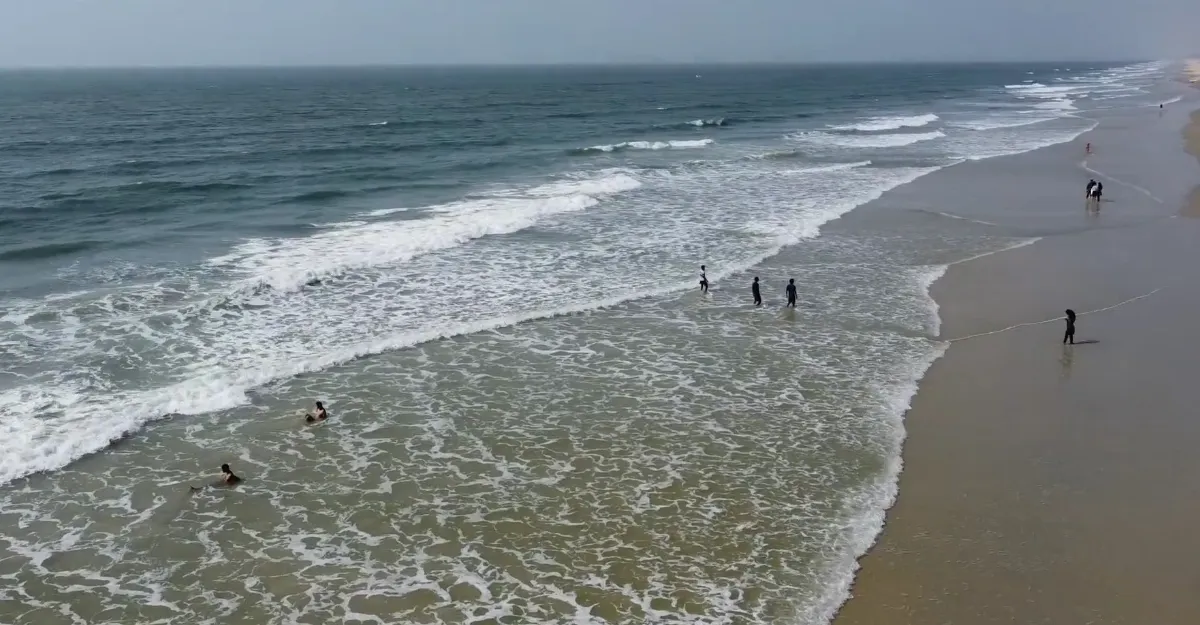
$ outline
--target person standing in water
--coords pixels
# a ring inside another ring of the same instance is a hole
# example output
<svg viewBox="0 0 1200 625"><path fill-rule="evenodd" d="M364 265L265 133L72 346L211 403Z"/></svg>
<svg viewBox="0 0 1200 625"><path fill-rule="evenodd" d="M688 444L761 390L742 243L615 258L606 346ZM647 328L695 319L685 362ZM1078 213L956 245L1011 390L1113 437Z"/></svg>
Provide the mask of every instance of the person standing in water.
<svg viewBox="0 0 1200 625"><path fill-rule="evenodd" d="M700 282L699 280L700 287L702 294L707 293L709 288L709 284L706 275L706 269L705 265L701 265Z"/></svg>
<svg viewBox="0 0 1200 625"><path fill-rule="evenodd" d="M753 280L752 286L751 288L755 306L758 307L762 305L762 301L759 283L759 279L756 275Z"/></svg>
<svg viewBox="0 0 1200 625"><path fill-rule="evenodd" d="M1074 344L1076 313L1070 309L1065 310L1066 318L1066 328L1063 340L1063 344Z"/></svg>
<svg viewBox="0 0 1200 625"><path fill-rule="evenodd" d="M794 279L790 279L785 291L787 298L787 307L795 308L797 299L797 291L794 283Z"/></svg>

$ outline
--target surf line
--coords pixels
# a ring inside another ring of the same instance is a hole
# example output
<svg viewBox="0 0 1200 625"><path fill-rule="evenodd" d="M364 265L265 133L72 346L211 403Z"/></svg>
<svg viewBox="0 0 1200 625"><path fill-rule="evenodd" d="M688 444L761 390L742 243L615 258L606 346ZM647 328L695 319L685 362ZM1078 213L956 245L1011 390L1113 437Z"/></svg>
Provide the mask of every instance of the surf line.
<svg viewBox="0 0 1200 625"><path fill-rule="evenodd" d="M996 330L949 339L942 341L948 343L953 343L981 337L993 335L1025 327L1061 322L1064 317L1058 317L1041 321L1023 323ZM1147 298L1162 290L1161 286L1149 292L1106 307L1089 311L1081 312L1076 316L1082 316L1104 312Z"/></svg>
<svg viewBox="0 0 1200 625"><path fill-rule="evenodd" d="M1146 189L1135 184L1124 181L1114 176L1099 171L1088 166L1088 159L1085 159L1078 164L1083 169L1095 175L1109 180L1118 184L1132 188L1140 192L1153 200L1159 204L1164 204L1166 203Z"/></svg>

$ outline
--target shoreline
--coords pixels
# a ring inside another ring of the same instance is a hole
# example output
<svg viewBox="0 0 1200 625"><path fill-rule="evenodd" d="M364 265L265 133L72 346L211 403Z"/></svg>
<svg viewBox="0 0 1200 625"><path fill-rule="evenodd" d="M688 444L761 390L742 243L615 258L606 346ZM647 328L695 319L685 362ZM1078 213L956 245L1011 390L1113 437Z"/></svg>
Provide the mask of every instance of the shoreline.
<svg viewBox="0 0 1200 625"><path fill-rule="evenodd" d="M904 417L905 432L898 494L873 545L862 557L848 597L832 621L835 625L1034 622L1175 623L1185 613L1200 618L1200 602L1164 594L1146 579L1170 589L1197 573L1195 565L1174 566L1175 584L1151 573L1132 547L1147 539L1145 531L1112 521L1106 531L1081 531L1095 516L1112 515L1120 506L1093 476L1063 478L1064 471L1088 473L1086 461L1115 442L1088 432L1059 437L1046 422L1064 416L1086 429L1087 418L1103 411L1104 420L1127 428L1126 412L1096 403L1091 395L1112 394L1132 379L1173 377L1150 362L1139 375L1112 378L1134 355L1104 340L1055 353L1061 333L1061 309L1041 302L1059 297L1078 310L1105 313L1081 319L1079 329L1112 326L1127 334L1146 329L1147 315L1170 316L1180 330L1185 326L1177 311L1200 307L1200 292L1178 288L1181 268L1200 260L1183 239L1199 232L1191 219L1176 228L1167 213L1111 230L1084 230L1020 245L952 264L928 289L942 319L940 338L961 336L926 371ZM1115 171L1109 190L1124 204L1152 213L1170 207L1128 179L1142 181L1144 164L1130 161L1089 166L1088 157L1077 167L1102 175ZM1116 132L1099 126L1071 142L1005 158L1057 159L1057 167L1085 142L1110 145L1104 135ZM1174 430L1152 441L1131 466L1154 465L1155 447L1170 446L1177 439L1200 443L1200 431L1182 424L1177 410L1167 417ZM1089 392L1064 390L1084 349L1104 353L1105 363L1087 363L1098 377L1110 378L1106 388L1088 380ZM1200 112L1196 110L1183 127L1184 149L1200 160ZM1174 214L1200 217L1199 185L1181 199ZM1131 243L1154 259L1123 268L1124 255L1109 253ZM1097 556L1125 537L1124 560ZM1194 507L1177 522L1183 527L1200 521L1200 508ZM1159 294L1156 282L1166 273L1176 276L1170 291ZM1098 580L1121 590L1112 595L1092 595ZM1119 493L1132 499L1153 488L1141 484ZM1167 411L1168 396L1139 398ZM1173 349L1158 337L1146 338L1161 353ZM1200 477L1200 462L1192 462L1186 470ZM1125 480L1136 483L1154 473L1148 472ZM1170 501L1154 500L1156 507L1172 507ZM1061 458L1079 456L1078 466ZM1171 392L1186 391L1186 385L1176 384ZM1154 250L1164 237L1172 244Z"/></svg>

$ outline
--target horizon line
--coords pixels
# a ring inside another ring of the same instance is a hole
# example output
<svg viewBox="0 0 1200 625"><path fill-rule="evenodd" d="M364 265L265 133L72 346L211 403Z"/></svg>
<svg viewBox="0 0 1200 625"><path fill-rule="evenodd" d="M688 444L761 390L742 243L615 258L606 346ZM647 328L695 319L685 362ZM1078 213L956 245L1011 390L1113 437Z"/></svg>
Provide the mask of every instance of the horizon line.
<svg viewBox="0 0 1200 625"><path fill-rule="evenodd" d="M1182 62L1187 58L1175 59L1063 59L989 60L940 60L922 59L900 60L841 60L807 61L756 60L736 61L598 61L552 62L388 63L275 64L211 64L133 65L0 65L0 71L127 70L186 70L209 69L231 70L252 69L476 69L531 68L628 67L705 67L788 66L792 67L933 65L957 66L982 65L1081 63L1111 63Z"/></svg>

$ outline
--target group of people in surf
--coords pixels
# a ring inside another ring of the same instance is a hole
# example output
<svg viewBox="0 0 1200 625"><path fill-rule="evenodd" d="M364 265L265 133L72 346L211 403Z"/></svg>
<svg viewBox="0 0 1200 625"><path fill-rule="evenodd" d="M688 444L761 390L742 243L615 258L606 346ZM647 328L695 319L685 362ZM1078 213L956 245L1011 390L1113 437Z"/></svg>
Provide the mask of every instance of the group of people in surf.
<svg viewBox="0 0 1200 625"><path fill-rule="evenodd" d="M208 485L215 487L232 487L243 481L242 478L235 474L228 463L223 463L220 468L220 474L216 481ZM329 418L328 412L321 401L315 401L315 410L311 413L305 413L305 423L312 424L322 422ZM190 486L190 491L194 493L201 490L203 487Z"/></svg>
<svg viewBox="0 0 1200 625"><path fill-rule="evenodd" d="M1085 197L1088 207L1098 211L1103 191L1103 184L1091 178L1086 186Z"/></svg>
<svg viewBox="0 0 1200 625"><path fill-rule="evenodd" d="M794 278L789 280L788 284L785 289L785 293L787 300L785 307L795 308L797 300L797 291ZM754 304L757 307L761 307L763 303L760 287L759 277L755 276L752 283L751 288ZM706 274L706 265L701 265L700 279L699 283L702 294L707 294L709 290L709 283Z"/></svg>

